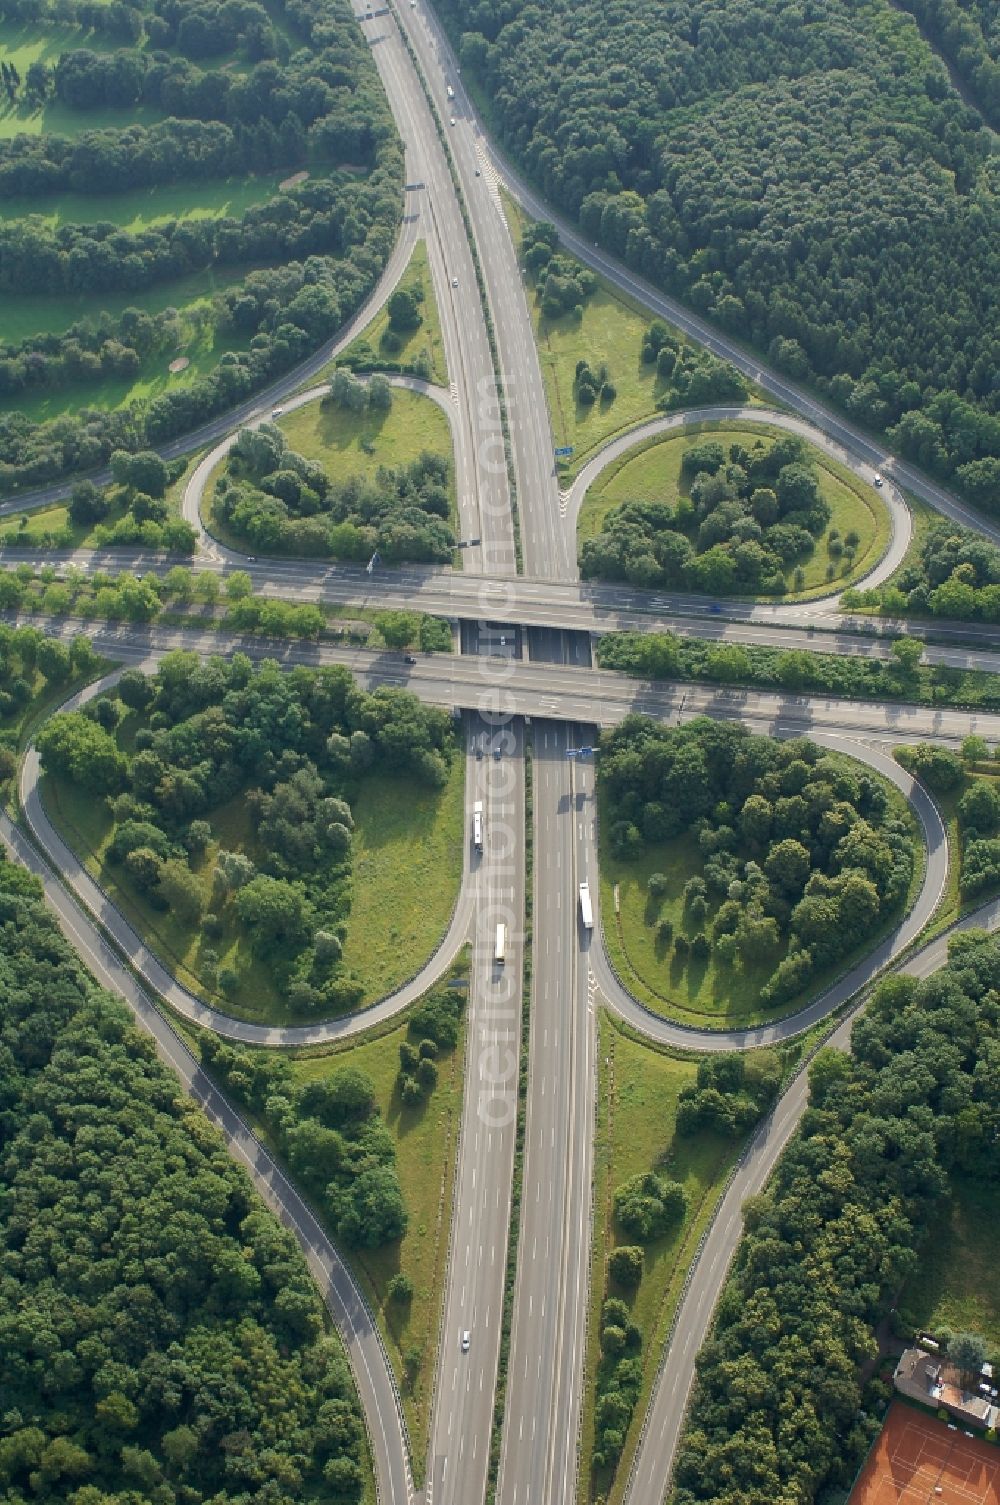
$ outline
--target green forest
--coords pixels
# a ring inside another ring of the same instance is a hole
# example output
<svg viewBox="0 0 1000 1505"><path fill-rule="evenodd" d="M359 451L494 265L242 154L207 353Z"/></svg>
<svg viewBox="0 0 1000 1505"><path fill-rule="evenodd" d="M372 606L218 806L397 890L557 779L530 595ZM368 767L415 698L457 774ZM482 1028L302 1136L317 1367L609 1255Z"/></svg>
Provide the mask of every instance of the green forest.
<svg viewBox="0 0 1000 1505"><path fill-rule="evenodd" d="M93 985L42 902L38 880L0 860L0 1349L3 1353L3 1404L0 1422L0 1489L6 1502L65 1502L71 1505L297 1505L357 1505L366 1471L363 1418L346 1361L294 1240L263 1207L197 1108L187 1101L123 1005Z"/></svg>
<svg viewBox="0 0 1000 1505"><path fill-rule="evenodd" d="M21 31L62 36L75 24L81 45L21 70L5 62L4 93L26 129L0 141L0 303L21 297L54 310L21 339L0 344L0 489L36 484L107 461L111 451L161 443L225 409L304 357L358 307L384 267L398 223L402 162L398 139L373 63L346 1L288 0L267 11L257 3L181 1L144 8L51 6L35 1L10 7ZM170 289L212 272L215 291L193 322L210 325L216 360L147 398L140 393L176 354L180 320ZM167 195L173 210L157 215L157 189L196 184L209 212L187 212L183 192ZM229 212L233 187L251 178L280 180L280 192L251 196ZM41 421L25 409L51 392L66 394L66 411ZM47 109L57 102L65 135L44 130ZM116 398L87 408L88 387ZM58 315L83 306L83 319ZM41 118L41 134L27 129Z"/></svg>
<svg viewBox="0 0 1000 1505"><path fill-rule="evenodd" d="M130 668L110 690L79 711L54 715L36 738L43 768L71 798L80 790L87 804L102 803L112 827L104 858L116 883L198 939L198 975L209 990L241 1001L258 971L294 1015L334 1014L356 1006L364 987L341 961L351 906L352 804L368 777L385 772L431 790L443 788L457 745L451 718L406 692L385 688L368 695L342 667L284 669L272 660L255 667L245 655L200 661L194 653L179 651L166 655L153 678Z"/></svg>
<svg viewBox="0 0 1000 1505"><path fill-rule="evenodd" d="M763 7L740 0L554 0L544 7L520 0L441 0L465 69L484 88L499 138L553 202L577 220L587 235L733 334L752 343L789 376L814 383L858 422L886 434L905 456L956 485L985 508L1000 508L1000 156L981 116L950 85L947 70L912 23L882 0L811 0L807 8L787 0Z"/></svg>
<svg viewBox="0 0 1000 1505"><path fill-rule="evenodd" d="M842 1499L879 1428L889 1386L877 1379L862 1387L859 1367L876 1352L875 1330L919 1265L926 1229L948 1207L950 1174L958 1173L995 1195L1000 1156L1000 943L974 931L953 939L949 965L922 982L903 974L884 981L853 1028L851 1054L824 1048L812 1062L808 1109L767 1190L744 1204L744 1236L718 1308L713 1331L699 1357L696 1388L676 1467L671 1505L774 1505L778 1502Z"/></svg>
<svg viewBox="0 0 1000 1505"><path fill-rule="evenodd" d="M763 1006L779 1005L802 994L812 981L878 930L906 899L916 862L915 840L908 824L893 807L881 780L803 739L780 740L751 734L738 724L699 718L677 729L633 714L601 738L599 785L611 853L621 859L634 860L654 845L669 863L677 856L671 843L684 836L694 869L678 895L667 870L649 875L647 912L652 921L665 902L681 900L680 923L661 919L657 934L662 970L675 986L680 972L713 965L716 975L749 976Z"/></svg>

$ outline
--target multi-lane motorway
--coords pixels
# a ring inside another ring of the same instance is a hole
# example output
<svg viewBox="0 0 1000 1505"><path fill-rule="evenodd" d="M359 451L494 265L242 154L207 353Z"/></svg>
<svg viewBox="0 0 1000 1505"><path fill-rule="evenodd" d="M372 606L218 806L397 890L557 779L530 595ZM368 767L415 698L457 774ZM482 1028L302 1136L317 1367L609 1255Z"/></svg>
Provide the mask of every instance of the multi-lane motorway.
<svg viewBox="0 0 1000 1505"><path fill-rule="evenodd" d="M361 1017L297 1030L257 1030L222 1016L181 988L129 928L49 824L38 794L38 760L29 749L21 779L22 808L36 847L6 824L0 835L19 858L41 872L64 927L99 978L123 994L303 1247L346 1340L368 1420L380 1500L405 1505L413 1497L409 1445L391 1370L370 1312L310 1212L155 1010L152 994L208 1029L275 1047L342 1037L400 1009L473 940L466 1078L446 1289L439 1293L442 1326L422 1505L482 1505L486 1494L500 1346L516 1132L524 925L525 725L531 719L534 848L530 1023L517 1271L497 1498L501 1505L569 1505L576 1497L590 1255L590 1198L596 1073L594 1009L601 995L640 1031L665 1042L703 1049L745 1048L790 1034L827 1014L901 953L929 920L947 881L947 842L937 810L882 749L926 737L956 743L973 731L1000 742L1000 715L641 681L592 670L590 637L610 630L663 628L717 640L889 656L893 631L845 618L835 594L817 602L753 606L580 583L576 577L576 521L586 488L611 460L647 435L713 416L779 424L808 437L869 482L876 467L947 515L1000 539L1000 532L758 361L559 225L568 248L772 392L790 412L724 408L665 418L613 443L590 463L567 495L559 495L542 378L516 256L497 190L497 170L531 212L553 217L491 150L433 14L423 4L358 10L406 146L408 192L401 235L376 293L339 337L270 391L168 451L229 439L240 423L266 420L273 403L315 401L315 392L293 396L380 308L404 269L418 234L426 239L449 371L450 390L433 394L452 422L464 573L410 569L378 574L311 562L242 560L206 538L196 569L248 568L259 591L358 606L404 605L461 620L463 653L405 665L400 656L303 643L238 642L214 632L156 627L88 628L101 652L123 661L152 661L172 647L272 655L287 663L347 663L366 685L404 685L433 703L463 710L469 742L466 802L483 801L487 832L481 856L467 846L462 889L447 938L420 978ZM731 718L780 736L806 732L877 765L907 793L923 825L929 855L917 905L877 952L802 1015L763 1030L727 1035L685 1030L642 1010L610 967L599 933L581 930L577 894L584 877L599 898L593 768L566 753L634 710L674 723L699 714ZM694 1271L640 1442L628 1493L635 1505L660 1505L682 1423L696 1355L738 1236L740 1200L763 1183L804 1108L804 1079L797 1080L757 1135L725 1197ZM1000 671L995 632L935 623L930 662ZM911 521L900 490L886 487L893 536L869 583L891 575L909 544ZM123 552L60 561L114 569L165 569L165 561ZM518 549L497 391L507 414L524 573L515 578ZM195 521L217 450L194 472L184 510ZM944 960L940 941L909 964L928 969ZM502 654L488 620L516 625ZM18 511L60 493L52 488L0 508ZM46 624L68 634L79 624Z"/></svg>

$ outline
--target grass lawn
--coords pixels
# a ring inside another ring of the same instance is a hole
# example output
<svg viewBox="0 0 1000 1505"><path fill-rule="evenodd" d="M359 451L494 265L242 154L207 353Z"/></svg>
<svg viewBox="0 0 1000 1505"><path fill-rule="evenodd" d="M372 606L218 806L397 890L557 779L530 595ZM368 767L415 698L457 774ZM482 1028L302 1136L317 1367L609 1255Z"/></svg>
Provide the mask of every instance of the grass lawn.
<svg viewBox="0 0 1000 1505"><path fill-rule="evenodd" d="M406 290L419 288L423 295L422 310L423 322L417 330L400 336L401 348L397 351L386 351L381 343L389 327L388 311L384 306L371 322L351 344L340 358L341 363L351 359L362 370L367 362L388 363L400 369L410 366L425 349L430 358L432 371L431 380L437 385L448 386L448 374L438 308L430 272L426 242L421 238L416 244L407 267L400 280L399 287Z"/></svg>
<svg viewBox="0 0 1000 1505"><path fill-rule="evenodd" d="M945 1326L955 1331L974 1331L983 1335L993 1352L1000 1352L1000 1266L995 1256L995 1233L1000 1206L996 1187L956 1173L950 1179L951 1199L927 1228L916 1274L907 1282L899 1302L900 1311L918 1329L934 1330Z"/></svg>
<svg viewBox="0 0 1000 1505"><path fill-rule="evenodd" d="M72 137L87 131L109 127L123 128L134 123L149 124L163 118L163 110L148 106L79 110L71 108L52 97L41 109L32 109L21 101L11 106L5 92L0 112L0 138L11 138L19 134L55 134ZM14 63L23 79L32 61L41 60L53 66L62 52L84 47L96 52L112 52L125 45L119 40L72 25L38 25L3 17L0 21L0 51L6 61Z"/></svg>
<svg viewBox="0 0 1000 1505"><path fill-rule="evenodd" d="M452 1215L454 1176L463 1093L464 1025L455 1051L440 1054L438 1083L430 1099L421 1107L404 1108L395 1085L399 1062L399 1046L407 1037L406 1017L395 1029L338 1051L292 1057L293 1072L300 1083L321 1078L346 1065L357 1066L374 1081L380 1111L395 1140L398 1172L409 1214L408 1230L401 1242L380 1249L351 1251L348 1257L377 1314L401 1391L419 1478L428 1437L434 1373ZM411 1303L399 1304L386 1299L386 1285L397 1271L409 1276L415 1292Z"/></svg>
<svg viewBox="0 0 1000 1505"><path fill-rule="evenodd" d="M172 307L182 311L243 279L247 268L228 268L219 270L207 270L141 291L127 291L99 294L79 294L60 296L0 294L0 328L4 342L15 344L37 333L60 333L82 319L95 317L103 311L117 318L126 308L136 308L153 315Z"/></svg>
<svg viewBox="0 0 1000 1505"><path fill-rule="evenodd" d="M353 847L353 899L343 955L344 963L364 982L366 1003L382 997L414 975L430 956L448 927L460 885L464 858L465 759L455 755L446 788L437 792L381 774L366 779L353 808L356 825Z"/></svg>
<svg viewBox="0 0 1000 1505"><path fill-rule="evenodd" d="M352 903L344 949L345 965L354 970L365 990L365 1001L372 1001L412 977L429 958L448 926L459 885L463 860L464 762L456 757L448 784L439 792L420 790L383 776L370 780L354 807L356 827L353 851ZM151 949L184 986L231 1015L258 1023L279 1025L300 1022L267 969L254 955L246 935L225 910L222 935L212 940L183 923L171 912L157 909L128 881L123 868L109 865L104 859L114 825L105 804L63 780L43 779L43 796L51 821ZM216 856L220 846L258 855L245 804L238 798L210 813L213 840L193 868L200 878L208 909ZM223 997L208 980L219 966L233 968L241 979L230 997ZM124 746L134 724L131 717L123 725Z"/></svg>
<svg viewBox="0 0 1000 1505"><path fill-rule="evenodd" d="M678 1093L696 1078L697 1060L669 1055L631 1037L603 1010L599 1022L599 1057L598 1121L595 1148L594 1224L579 1493L582 1502L606 1495L609 1503L621 1499L662 1351L688 1268L743 1141L705 1133L689 1139L675 1139L674 1130ZM605 1291L605 1260L616 1244L632 1242L615 1231L612 1204L614 1189L632 1174L658 1168L685 1185L689 1208L678 1229L646 1246L644 1275L635 1294L615 1289L608 1294L624 1296L643 1335L643 1386L614 1482L607 1470L595 1475L589 1469L594 1437L594 1412L600 1307Z"/></svg>
<svg viewBox="0 0 1000 1505"><path fill-rule="evenodd" d="M909 820L917 847L914 876L904 909L898 911L866 941L812 980L807 992L781 1005L767 1009L760 1005L760 990L788 949L784 941L770 961L732 968L716 967L713 955L705 963L690 959L682 966L657 938L657 924L662 918L672 921L675 934L693 935L695 928L709 930L716 905L702 926L694 927L685 918L682 890L688 879L703 872L703 862L696 840L689 832L663 844L648 844L639 858L625 861L611 854L604 835L609 824L603 811L599 826L601 901L605 940L611 959L630 992L656 1013L691 1026L724 1029L750 1026L795 1013L867 954L913 902L922 880L925 855L920 830L907 802L895 787L884 783L894 812ZM648 877L658 871L668 878L668 892L660 905L652 902L647 889ZM620 911L615 910L615 888L619 894Z"/></svg>
<svg viewBox="0 0 1000 1505"><path fill-rule="evenodd" d="M0 198L0 221L19 219L32 215L54 229L65 224L112 222L124 230L137 233L167 219L192 220L226 216L240 217L247 208L276 196L288 170L261 175L157 185L114 194L63 193L13 198Z"/></svg>
<svg viewBox="0 0 1000 1505"><path fill-rule="evenodd" d="M717 435L727 447L736 442L751 450L762 441L768 449L781 429L731 422L699 424L681 433L647 441L633 452L610 465L588 490L581 508L578 525L579 545L600 532L608 512L626 502L665 502L673 506L680 495L689 495L689 484L680 472L683 455L697 438ZM805 579L801 591L791 590L796 567L792 566L784 574L790 588L786 600L827 593L833 588L826 571L831 562L827 547L830 529L839 530L841 538L853 530L859 535L856 557L848 574L838 574L835 583L838 588L851 584L870 571L882 556L889 543L890 521L888 512L875 493L871 492L847 469L810 447L809 453L816 466L820 491L832 510L830 526L818 540L811 556L801 563Z"/></svg>
<svg viewBox="0 0 1000 1505"><path fill-rule="evenodd" d="M454 464L448 418L431 398L403 389L394 389L390 413L354 412L322 406L320 402L309 403L282 417L278 424L292 448L323 467L331 481L342 482L356 475L373 476L379 466L400 467L415 461L423 451L444 455Z"/></svg>

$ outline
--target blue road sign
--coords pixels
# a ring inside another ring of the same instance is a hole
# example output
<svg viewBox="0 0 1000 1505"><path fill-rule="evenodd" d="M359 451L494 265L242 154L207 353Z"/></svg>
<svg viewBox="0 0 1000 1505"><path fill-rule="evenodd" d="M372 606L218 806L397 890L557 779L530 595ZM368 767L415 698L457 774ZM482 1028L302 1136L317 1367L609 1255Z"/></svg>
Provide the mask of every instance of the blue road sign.
<svg viewBox="0 0 1000 1505"><path fill-rule="evenodd" d="M574 447L570 445L555 448L555 456L561 458L571 456L574 451Z"/></svg>

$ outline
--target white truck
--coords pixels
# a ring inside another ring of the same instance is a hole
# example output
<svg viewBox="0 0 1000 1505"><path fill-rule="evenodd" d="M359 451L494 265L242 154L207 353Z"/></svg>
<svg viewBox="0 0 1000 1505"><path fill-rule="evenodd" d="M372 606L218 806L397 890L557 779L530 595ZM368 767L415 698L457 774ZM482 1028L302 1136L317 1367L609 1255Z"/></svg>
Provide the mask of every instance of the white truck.
<svg viewBox="0 0 1000 1505"><path fill-rule="evenodd" d="M506 927L504 923L498 923L496 929L495 950L494 959L497 965L501 966L505 963L506 947Z"/></svg>
<svg viewBox="0 0 1000 1505"><path fill-rule="evenodd" d="M447 87L447 97L450 101L455 99L455 92L454 87L449 84Z"/></svg>
<svg viewBox="0 0 1000 1505"><path fill-rule="evenodd" d="M473 845L476 852L482 854L484 847L484 826L483 801L475 801L473 808Z"/></svg>
<svg viewBox="0 0 1000 1505"><path fill-rule="evenodd" d="M579 894L581 918L584 928L588 931L592 931L594 923L592 903L589 882L585 880L579 887Z"/></svg>

